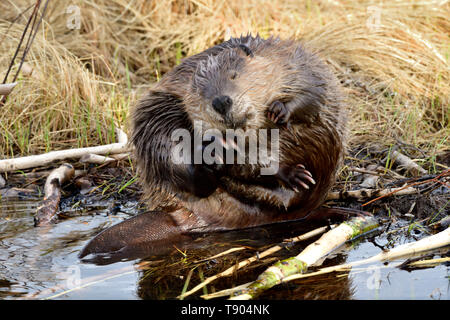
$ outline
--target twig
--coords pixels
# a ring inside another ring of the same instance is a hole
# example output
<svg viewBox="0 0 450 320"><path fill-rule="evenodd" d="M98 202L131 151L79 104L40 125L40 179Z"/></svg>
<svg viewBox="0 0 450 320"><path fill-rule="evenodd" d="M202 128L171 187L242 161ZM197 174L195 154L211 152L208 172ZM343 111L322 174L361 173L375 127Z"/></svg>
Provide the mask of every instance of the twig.
<svg viewBox="0 0 450 320"><path fill-rule="evenodd" d="M29 36L23 52L23 54L19 66L15 75L12 82L15 82L19 74L26 57L31 47L33 41L35 37L46 12L49 0L46 1L43 11L39 20L36 25L38 10L41 4L41 0L37 0L33 11L28 20L25 28L13 57L9 66L6 74L2 83L5 84L17 56L29 27L31 21L33 21ZM0 101L0 106L4 105L6 101L7 95L4 95Z"/></svg>
<svg viewBox="0 0 450 320"><path fill-rule="evenodd" d="M41 0L37 0L32 13L31 14L28 20L20 40L9 66L3 81L3 84L7 83L6 82L15 60L19 52L19 51L24 39L27 32L30 24L33 18L36 14L41 2Z"/></svg>
<svg viewBox="0 0 450 320"><path fill-rule="evenodd" d="M225 296L229 296L235 292L246 288L252 283L250 282L243 284L235 287L219 291L210 294L199 296L202 298L206 300Z"/></svg>
<svg viewBox="0 0 450 320"><path fill-rule="evenodd" d="M234 247L236 248L232 248L220 253L210 257L195 261L192 263L199 263L215 259L233 252L239 251L247 249L247 247Z"/></svg>
<svg viewBox="0 0 450 320"><path fill-rule="evenodd" d="M13 79L13 83L16 80L19 74L26 57L29 51L37 33L45 14L48 6L49 0L47 0L45 4L40 18L36 26L34 28L37 17L37 12L35 15L32 28L30 32L30 35L25 48L24 51L23 55L21 59L20 64L16 73Z"/></svg>
<svg viewBox="0 0 450 320"><path fill-rule="evenodd" d="M35 5L33 4L31 5L21 12L11 21L9 26L7 30L5 32L2 38L0 39L0 43L3 43L4 40L9 31L16 21L20 19L23 15L25 13Z"/></svg>

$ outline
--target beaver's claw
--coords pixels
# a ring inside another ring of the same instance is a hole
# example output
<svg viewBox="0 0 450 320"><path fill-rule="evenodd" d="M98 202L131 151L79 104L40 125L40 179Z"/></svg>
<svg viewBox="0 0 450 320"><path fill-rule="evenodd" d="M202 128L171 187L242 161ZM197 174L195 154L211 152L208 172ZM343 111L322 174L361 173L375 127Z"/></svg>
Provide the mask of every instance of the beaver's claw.
<svg viewBox="0 0 450 320"><path fill-rule="evenodd" d="M277 175L280 180L288 187L296 192L300 192L299 189L302 188L306 189L310 189L308 183L315 185L316 183L312 177L312 174L307 170L306 170L304 166L299 164L293 168L289 166L281 167Z"/></svg>
<svg viewBox="0 0 450 320"><path fill-rule="evenodd" d="M286 124L288 121L290 113L288 109L284 103L278 100L274 100L276 101L272 102L267 111L267 117L273 122L277 124Z"/></svg>

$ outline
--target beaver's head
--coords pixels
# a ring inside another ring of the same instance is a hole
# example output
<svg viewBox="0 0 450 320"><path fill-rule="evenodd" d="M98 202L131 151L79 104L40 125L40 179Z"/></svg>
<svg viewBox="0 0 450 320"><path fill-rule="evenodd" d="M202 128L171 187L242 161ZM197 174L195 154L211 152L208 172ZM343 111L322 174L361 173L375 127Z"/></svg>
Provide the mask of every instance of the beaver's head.
<svg viewBox="0 0 450 320"><path fill-rule="evenodd" d="M195 72L192 77L190 94L186 102L192 121L201 121L204 130L211 129L217 129L223 132L227 129L257 129L262 127L265 120L265 111L269 102L268 93L271 89L270 77L272 77L270 65L265 58L255 56L249 47L243 45L238 47L226 48L217 55L211 56L199 63Z"/></svg>

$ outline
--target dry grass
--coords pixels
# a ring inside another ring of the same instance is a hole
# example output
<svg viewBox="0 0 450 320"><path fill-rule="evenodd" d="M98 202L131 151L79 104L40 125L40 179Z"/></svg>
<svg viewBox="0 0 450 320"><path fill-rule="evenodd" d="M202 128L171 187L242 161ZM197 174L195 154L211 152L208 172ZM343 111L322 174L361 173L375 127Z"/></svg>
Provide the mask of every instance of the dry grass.
<svg viewBox="0 0 450 320"><path fill-rule="evenodd" d="M135 102L141 90L151 84L186 56L196 53L231 36L250 32L264 36L279 35L284 38L306 38L328 60L344 83L348 92L351 111L352 144L376 144L387 145L401 141L422 149L429 157L449 149L450 123L449 95L450 81L449 57L450 51L450 4L446 1L400 1L383 3L367 1L235 1L217 1L197 0L179 1L109 0L61 1L51 1L46 20L33 45L32 51L27 60L34 70L32 77L21 76L19 85L13 92L0 114L0 154L8 157L76 146L96 145L114 140L113 132L115 124L125 124L129 106ZM6 36L0 48L0 76L3 77L25 23L25 19L21 19L6 33L10 21L22 10L35 1L29 0L6 0L0 4L0 38ZM67 29L67 7L72 4L78 5L81 15L81 30ZM369 24L376 21L379 13L379 24Z"/></svg>

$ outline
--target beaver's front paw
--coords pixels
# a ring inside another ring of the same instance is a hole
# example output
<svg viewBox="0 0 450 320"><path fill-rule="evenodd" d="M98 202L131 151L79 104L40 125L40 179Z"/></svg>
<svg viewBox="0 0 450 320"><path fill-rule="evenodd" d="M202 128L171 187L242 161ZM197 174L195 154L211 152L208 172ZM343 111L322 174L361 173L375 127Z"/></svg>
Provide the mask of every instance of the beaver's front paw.
<svg viewBox="0 0 450 320"><path fill-rule="evenodd" d="M282 182L286 187L290 188L296 192L300 192L299 189L302 188L306 189L310 189L308 182L314 185L317 184L312 177L311 173L307 170L306 170L304 166L300 164L294 167L288 166L281 166L278 171L277 176Z"/></svg>
<svg viewBox="0 0 450 320"><path fill-rule="evenodd" d="M277 124L285 124L289 121L290 112L289 110L284 103L278 100L274 100L268 108L267 113L267 117L273 122Z"/></svg>

